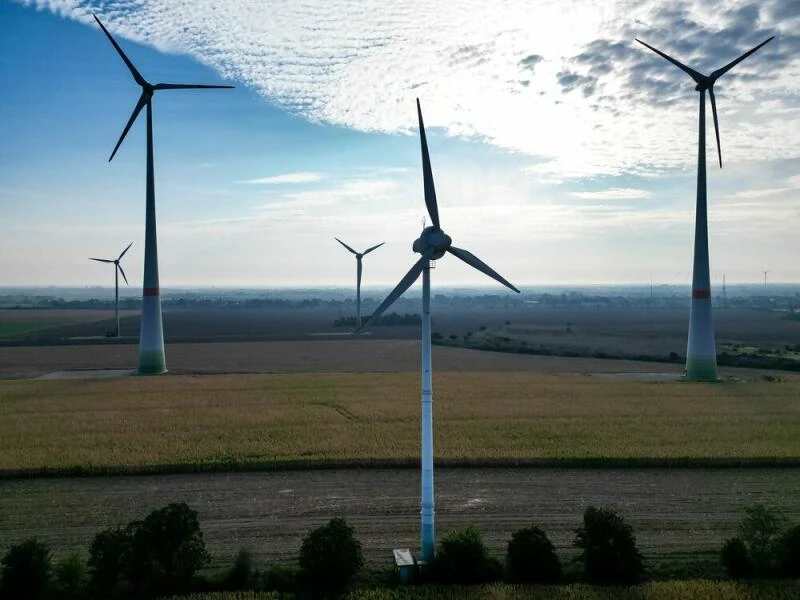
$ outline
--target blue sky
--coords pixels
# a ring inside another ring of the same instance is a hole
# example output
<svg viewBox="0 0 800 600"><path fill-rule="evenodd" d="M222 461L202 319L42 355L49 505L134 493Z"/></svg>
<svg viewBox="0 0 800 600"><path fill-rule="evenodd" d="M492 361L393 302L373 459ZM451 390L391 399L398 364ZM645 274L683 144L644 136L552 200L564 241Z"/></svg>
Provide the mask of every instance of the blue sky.
<svg viewBox="0 0 800 600"><path fill-rule="evenodd" d="M729 282L763 281L763 269L770 269L770 281L800 282L800 135L800 16L789 1L673 2L537 2L484 3L314 1L298 3L239 0L198 3L43 0L0 3L0 73L4 82L0 120L0 285L111 285L112 273L86 257L113 257L133 241L124 264L132 286L141 286L144 233L145 118L140 117L112 163L106 161L140 93L137 85L90 15L97 13L147 80L235 85L235 90L157 92L154 102L156 188L161 286L350 286L356 261L332 239L335 235L359 250L383 241L388 243L365 259L364 285L393 285L415 261L410 245L420 231L424 206L414 99L422 101L443 227L458 246L469 249L517 285L640 282L689 283L691 275L697 144L697 94L689 77L632 41L635 35L707 74L773 34L777 38L719 80L716 86L724 169L714 166L714 137L708 138L711 271L717 285L724 271ZM438 263L435 280L445 285L495 284L451 257Z"/></svg>

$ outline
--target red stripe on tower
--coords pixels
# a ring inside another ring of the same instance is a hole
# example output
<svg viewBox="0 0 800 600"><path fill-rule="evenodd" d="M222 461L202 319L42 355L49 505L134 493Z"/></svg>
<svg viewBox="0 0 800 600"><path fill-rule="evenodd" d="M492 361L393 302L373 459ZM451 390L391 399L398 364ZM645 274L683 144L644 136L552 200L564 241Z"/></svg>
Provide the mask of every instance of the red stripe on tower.
<svg viewBox="0 0 800 600"><path fill-rule="evenodd" d="M711 295L710 290L693 290L692 293L692 297L696 299L710 299Z"/></svg>
<svg viewBox="0 0 800 600"><path fill-rule="evenodd" d="M159 288L155 287L157 288L144 288L143 291L143 295L146 296L159 296L160 292Z"/></svg>

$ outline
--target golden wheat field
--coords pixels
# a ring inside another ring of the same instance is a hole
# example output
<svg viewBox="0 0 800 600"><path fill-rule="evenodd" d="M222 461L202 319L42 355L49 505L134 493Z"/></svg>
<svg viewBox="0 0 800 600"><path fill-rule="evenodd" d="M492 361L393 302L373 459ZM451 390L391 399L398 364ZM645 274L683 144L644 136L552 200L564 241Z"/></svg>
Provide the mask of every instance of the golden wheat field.
<svg viewBox="0 0 800 600"><path fill-rule="evenodd" d="M264 466L304 462L414 459L419 454L419 375L407 373L354 373L346 374L309 374L131 377L109 380L0 380L0 473L74 469L130 471L234 465ZM800 458L800 378L773 382L701 384L601 380L590 376L520 372L492 373L437 373L434 382L435 447L438 460L614 459L762 459Z"/></svg>
<svg viewBox="0 0 800 600"><path fill-rule="evenodd" d="M415 586L403 588L353 591L346 596L346 600L753 600L794 600L800 596L800 581L779 581L739 582L694 580L682 581L652 582L633 587L603 587L580 584L557 586L527 586L500 584L464 587L456 586L439 587L435 586ZM278 600L291 597L274 592L218 592L183 596L181 600Z"/></svg>

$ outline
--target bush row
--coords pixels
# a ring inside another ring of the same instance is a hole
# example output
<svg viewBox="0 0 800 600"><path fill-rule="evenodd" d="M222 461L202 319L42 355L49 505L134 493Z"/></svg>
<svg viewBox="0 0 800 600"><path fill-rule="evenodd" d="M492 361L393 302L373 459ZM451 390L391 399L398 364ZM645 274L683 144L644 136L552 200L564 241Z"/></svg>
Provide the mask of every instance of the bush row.
<svg viewBox="0 0 800 600"><path fill-rule="evenodd" d="M231 569L208 580L197 575L209 560L196 512L181 502L153 511L143 520L99 532L92 541L87 562L74 553L53 564L48 547L34 538L12 546L0 561L0 598L35 600L55 598L67 600L147 598L204 591L271 590L306 597L338 596L352 587L360 575L363 584L388 586L396 581L389 576L370 581L364 578L362 549L351 527L339 517L312 531L303 539L296 566L275 566L259 573L248 550L240 551ZM476 526L469 526L442 536L433 562L414 575L417 582L467 585L497 582L555 584L564 582L561 562L545 532L534 526L515 531L508 543L505 564L490 555ZM731 578L800 577L800 524L789 528L784 516L759 504L747 508L737 536L726 541L721 551L721 561ZM604 585L631 585L640 582L645 572L631 527L611 508L587 507L573 543L580 553L575 559L586 583Z"/></svg>

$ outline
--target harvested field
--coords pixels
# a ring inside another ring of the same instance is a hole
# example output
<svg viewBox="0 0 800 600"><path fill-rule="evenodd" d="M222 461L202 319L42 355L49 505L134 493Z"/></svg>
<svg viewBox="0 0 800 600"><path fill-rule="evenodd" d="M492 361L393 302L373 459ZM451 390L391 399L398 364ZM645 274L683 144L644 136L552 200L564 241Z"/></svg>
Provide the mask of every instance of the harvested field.
<svg viewBox="0 0 800 600"><path fill-rule="evenodd" d="M6 475L45 472L131 473L176 470L258 468L331 462L338 465L415 460L419 453L419 385L416 373L310 374L131 377L114 380L0 380L0 472ZM579 375L550 375L527 372L442 372L434 380L435 447L437 459L463 463L570 460L619 463L660 460L675 466L687 461L787 460L796 463L800 456L800 376L777 382L698 384L606 380Z"/></svg>
<svg viewBox="0 0 800 600"><path fill-rule="evenodd" d="M207 544L217 565L230 564L240 547L251 549L258 561L283 562L295 558L305 533L333 517L342 516L353 525L369 562L388 564L392 548L417 547L419 526L419 471L414 469L359 470L248 473L0 481L0 548L33 535L50 544L57 554L86 549L93 535L103 528L124 524L170 502L186 502L198 511ZM536 522L548 533L565 561L574 555L571 544L585 508L590 504L613 506L631 523L651 574L667 568L681 570L686 576L719 573L718 551L724 540L734 534L745 505L763 503L784 511L791 521L800 522L800 479L794 469L692 469L646 470L478 469L438 468L437 473L437 528L439 535L472 522L481 527L491 550L501 556L512 532Z"/></svg>
<svg viewBox="0 0 800 600"><path fill-rule="evenodd" d="M185 343L167 344L166 361L170 373L346 373L418 372L420 365L420 344L418 340L318 339L308 341ZM683 365L651 362L511 354L450 347L433 346L433 363L435 372L492 372L525 371L541 373L683 373ZM32 378L57 371L111 369L135 369L138 363L138 345L109 343L105 344L41 346L0 346L0 378ZM720 371L721 376L755 380L772 371L722 367Z"/></svg>

